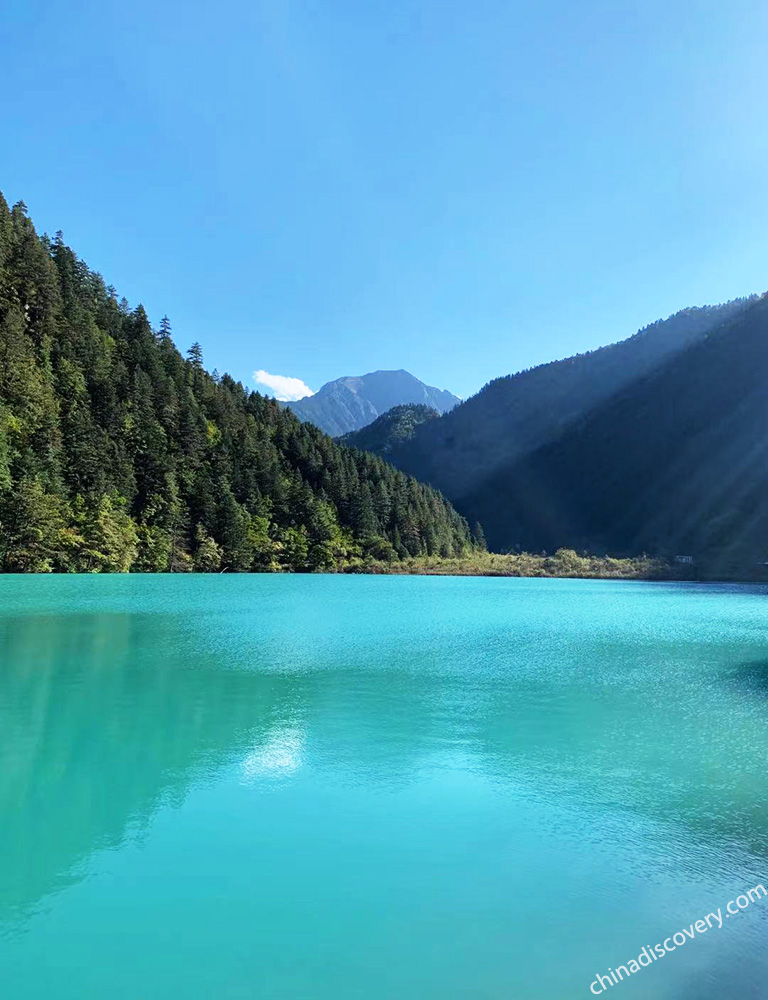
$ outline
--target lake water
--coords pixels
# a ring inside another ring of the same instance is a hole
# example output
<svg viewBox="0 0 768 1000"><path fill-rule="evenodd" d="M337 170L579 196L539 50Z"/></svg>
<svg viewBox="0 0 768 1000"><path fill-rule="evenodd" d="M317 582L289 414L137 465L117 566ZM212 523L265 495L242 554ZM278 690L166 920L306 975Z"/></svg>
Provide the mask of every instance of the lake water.
<svg viewBox="0 0 768 1000"><path fill-rule="evenodd" d="M0 577L0 994L10 1000L240 1000L251 998L426 1000L590 997L595 976L621 964L768 879L768 590L759 587L513 579L227 575L222 576ZM627 999L698 1000L768 996L768 898L604 991Z"/></svg>

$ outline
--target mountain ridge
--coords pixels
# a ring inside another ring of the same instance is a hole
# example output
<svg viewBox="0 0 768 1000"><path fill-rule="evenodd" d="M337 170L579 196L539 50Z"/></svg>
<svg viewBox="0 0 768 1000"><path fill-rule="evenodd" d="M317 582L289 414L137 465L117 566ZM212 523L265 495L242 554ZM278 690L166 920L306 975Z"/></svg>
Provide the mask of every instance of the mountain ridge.
<svg viewBox="0 0 768 1000"><path fill-rule="evenodd" d="M381 433L366 442L366 447L386 451L390 461L443 491L468 521L481 523L493 551L551 551L564 547L597 554L635 555L643 550L673 561L678 556L692 559L705 576L752 578L760 559L768 563L768 479L761 469L768 466L763 430L768 423L768 298L754 295L717 306L688 308L645 328L625 341L498 379L447 414L415 425L404 435Z"/></svg>
<svg viewBox="0 0 768 1000"><path fill-rule="evenodd" d="M417 404L429 406L444 414L461 401L448 391L428 385L403 369L392 370L379 370L359 376L345 376L324 384L317 393L299 400L285 403L300 419L310 422L332 436L338 437L366 426L396 405Z"/></svg>
<svg viewBox="0 0 768 1000"><path fill-rule="evenodd" d="M438 419L419 425L412 438L393 447L388 457L396 466L443 491L457 505L492 475L558 435L573 420L603 402L635 380L654 370L670 357L689 346L757 300L755 295L719 305L687 308L645 327L630 337L591 351L551 362L492 380L475 394Z"/></svg>
<svg viewBox="0 0 768 1000"><path fill-rule="evenodd" d="M688 556L712 575L731 575L736 567L751 569L768 559L768 376L768 295L761 297L660 366L569 425L554 439L497 473L466 498L462 509L474 516L486 516L484 525L492 546L550 549L562 545L621 553L649 551L669 557Z"/></svg>

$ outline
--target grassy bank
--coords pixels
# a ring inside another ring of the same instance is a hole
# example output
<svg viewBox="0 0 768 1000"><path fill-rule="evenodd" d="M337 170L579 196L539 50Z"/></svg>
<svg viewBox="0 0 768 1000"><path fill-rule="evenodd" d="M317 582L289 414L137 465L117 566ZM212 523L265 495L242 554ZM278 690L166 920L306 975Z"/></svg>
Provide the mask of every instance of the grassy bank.
<svg viewBox="0 0 768 1000"><path fill-rule="evenodd" d="M623 559L606 556L580 556L574 550L562 549L552 555L516 554L502 554L479 552L460 558L416 557L397 562L366 561L357 567L350 567L349 572L398 574L489 576L615 579L690 579L683 566L671 566L662 560L645 556Z"/></svg>

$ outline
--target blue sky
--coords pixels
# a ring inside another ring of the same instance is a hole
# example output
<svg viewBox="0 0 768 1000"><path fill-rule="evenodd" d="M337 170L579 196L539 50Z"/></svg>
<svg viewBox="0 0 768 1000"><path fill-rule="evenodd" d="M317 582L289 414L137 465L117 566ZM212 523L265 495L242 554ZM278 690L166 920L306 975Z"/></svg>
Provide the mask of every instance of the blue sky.
<svg viewBox="0 0 768 1000"><path fill-rule="evenodd" d="M206 362L251 384L254 369L301 379L315 390L327 379L382 368L406 368L428 382L467 397L492 377L629 336L636 328L687 305L719 301L768 288L768 7L762 2L501 2L366 0L266 0L173 3L9 0L2 9L0 188L11 202L24 199L39 230L63 230L69 244L134 304L142 301L155 323L167 312L180 347L201 341Z"/></svg>

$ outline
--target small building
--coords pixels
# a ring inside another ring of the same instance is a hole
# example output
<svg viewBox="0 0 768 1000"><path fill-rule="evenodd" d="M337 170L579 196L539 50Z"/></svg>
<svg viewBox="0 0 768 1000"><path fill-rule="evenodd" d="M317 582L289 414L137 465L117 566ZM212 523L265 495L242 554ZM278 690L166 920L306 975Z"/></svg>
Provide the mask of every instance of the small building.
<svg viewBox="0 0 768 1000"><path fill-rule="evenodd" d="M674 561L679 564L693 565L694 561L694 557L690 555L677 555L674 557Z"/></svg>

